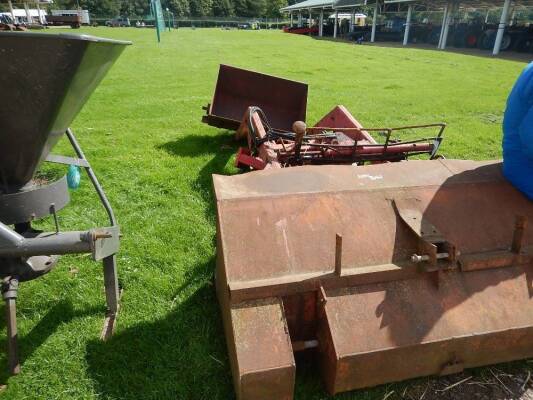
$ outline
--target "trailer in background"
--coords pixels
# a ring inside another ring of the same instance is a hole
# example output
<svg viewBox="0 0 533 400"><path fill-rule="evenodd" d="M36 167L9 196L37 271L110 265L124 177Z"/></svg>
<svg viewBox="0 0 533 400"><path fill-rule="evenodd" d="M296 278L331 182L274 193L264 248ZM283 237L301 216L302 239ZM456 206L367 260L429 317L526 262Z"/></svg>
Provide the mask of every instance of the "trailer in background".
<svg viewBox="0 0 533 400"><path fill-rule="evenodd" d="M53 16L79 16L81 20L81 24L84 25L90 25L90 18L89 11L87 10L83 10L79 9L81 10L51 10L52 17Z"/></svg>
<svg viewBox="0 0 533 400"><path fill-rule="evenodd" d="M55 16L51 15L46 18L47 25L56 26L69 26L74 29L81 28L81 17L78 15L69 15L65 16L59 15Z"/></svg>

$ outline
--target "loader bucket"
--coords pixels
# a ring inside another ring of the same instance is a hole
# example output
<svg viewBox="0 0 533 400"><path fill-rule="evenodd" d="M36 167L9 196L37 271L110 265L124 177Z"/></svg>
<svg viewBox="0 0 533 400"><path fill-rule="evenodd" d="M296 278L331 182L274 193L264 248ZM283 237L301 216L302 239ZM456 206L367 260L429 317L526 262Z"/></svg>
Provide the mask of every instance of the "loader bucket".
<svg viewBox="0 0 533 400"><path fill-rule="evenodd" d="M212 126L227 129L237 129L248 107L253 106L259 107L269 116L271 125L275 129L290 131L293 123L297 121L305 121L306 116L307 96L308 88L306 84L221 64L212 103L206 107L207 114L203 117L202 121Z"/></svg>
<svg viewBox="0 0 533 400"><path fill-rule="evenodd" d="M533 220L533 204L502 178L500 163L447 160L431 160L361 166L307 166L284 169L272 169L236 176L214 176L218 220L217 249L217 293L221 307L237 399L292 399L294 390L295 365L294 351L312 351L327 389L331 394L423 376L450 374L469 368L533 356L533 229L526 223Z"/></svg>
<svg viewBox="0 0 533 400"><path fill-rule="evenodd" d="M0 48L2 52L0 59L0 70L5 78L2 83L2 96L0 96L0 189L18 189L30 181L39 165L48 155L109 69L129 42L125 42L99 38L83 35L78 35L0 32Z"/></svg>

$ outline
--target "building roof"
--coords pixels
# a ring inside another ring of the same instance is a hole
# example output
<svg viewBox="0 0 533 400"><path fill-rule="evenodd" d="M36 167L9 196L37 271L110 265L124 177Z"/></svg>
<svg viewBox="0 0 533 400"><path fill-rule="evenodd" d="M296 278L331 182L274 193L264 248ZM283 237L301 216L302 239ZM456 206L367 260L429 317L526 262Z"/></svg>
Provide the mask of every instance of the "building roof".
<svg viewBox="0 0 533 400"><path fill-rule="evenodd" d="M460 9L476 9L499 8L503 7L504 0L459 0L457 3ZM442 9L449 2L446 0L385 0L385 5L400 4L414 4L431 9ZM511 0L512 6L529 6L533 5L533 0Z"/></svg>
<svg viewBox="0 0 533 400"><path fill-rule="evenodd" d="M334 3L333 7L336 8L350 8L363 6L369 4L375 4L375 0L336 0Z"/></svg>
<svg viewBox="0 0 533 400"><path fill-rule="evenodd" d="M297 11L315 8L336 9L342 9L359 7L367 5L374 5L376 0L306 0L281 9L280 11L284 12Z"/></svg>
<svg viewBox="0 0 533 400"><path fill-rule="evenodd" d="M297 11L312 8L332 8L332 6L335 1L333 0L307 0L282 8L281 11L284 12Z"/></svg>
<svg viewBox="0 0 533 400"><path fill-rule="evenodd" d="M313 8L344 9L361 7L367 5L374 5L376 0L306 0L281 9L282 12L296 11ZM448 0L385 0L384 5L403 4L407 4L411 3L416 5L421 8L434 10L442 9L448 2ZM460 8L499 8L503 6L504 0L458 0ZM513 6L533 6L533 0L512 0Z"/></svg>

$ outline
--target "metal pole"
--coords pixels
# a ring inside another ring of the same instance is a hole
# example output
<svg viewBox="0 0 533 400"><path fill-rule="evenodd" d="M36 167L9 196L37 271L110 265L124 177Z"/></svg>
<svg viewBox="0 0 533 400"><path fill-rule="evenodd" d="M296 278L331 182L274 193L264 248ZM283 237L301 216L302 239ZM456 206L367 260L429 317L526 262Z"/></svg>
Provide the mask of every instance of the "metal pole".
<svg viewBox="0 0 533 400"><path fill-rule="evenodd" d="M375 38L377 22L378 12L379 4L378 0L376 0L373 17L372 25L371 38L371 42L373 43L375 42Z"/></svg>
<svg viewBox="0 0 533 400"><path fill-rule="evenodd" d="M29 7L26 1L24 4L24 6L26 14L27 23L30 24L34 23L33 22L33 19L32 19Z"/></svg>
<svg viewBox="0 0 533 400"><path fill-rule="evenodd" d="M487 10L485 18L485 24L487 24L489 20L490 10L491 9L487 9Z"/></svg>
<svg viewBox="0 0 533 400"><path fill-rule="evenodd" d="M355 9L352 9L352 12L350 18L350 22L349 31L351 34L354 30L355 20Z"/></svg>
<svg viewBox="0 0 533 400"><path fill-rule="evenodd" d="M158 43L160 42L160 33L157 15L157 12L155 4L153 0L151 2L151 6L152 12L154 16L154 20L155 24L156 32Z"/></svg>
<svg viewBox="0 0 533 400"><path fill-rule="evenodd" d="M447 19L449 4L446 4L443 11L443 19L442 21L440 35L438 44L437 48L439 49L441 48L443 36Z"/></svg>
<svg viewBox="0 0 533 400"><path fill-rule="evenodd" d="M412 12L412 4L409 4L407 13L405 29L403 43L404 47L405 46L408 44L409 38L409 34L411 22Z"/></svg>
<svg viewBox="0 0 533 400"><path fill-rule="evenodd" d="M298 27L301 28L302 26L302 21L303 23L302 19L303 21L301 10L299 10L298 19Z"/></svg>
<svg viewBox="0 0 533 400"><path fill-rule="evenodd" d="M503 37L507 21L510 7L510 0L505 0L500 19L500 21L495 42L492 55L497 55L499 54Z"/></svg>
<svg viewBox="0 0 533 400"><path fill-rule="evenodd" d="M8 0L8 3L10 11L13 21L13 23L16 23L17 22L15 16L13 8L12 1L10 0Z"/></svg>
<svg viewBox="0 0 533 400"><path fill-rule="evenodd" d="M441 48L443 51L446 47L447 41L449 33L449 29L451 22L452 16L454 12L454 8L453 5L449 7L448 6L449 10L447 14L446 25L445 25L442 39Z"/></svg>
<svg viewBox="0 0 533 400"><path fill-rule="evenodd" d="M334 33L333 37L336 38L337 38L338 26L338 10L335 11L334 26Z"/></svg>
<svg viewBox="0 0 533 400"><path fill-rule="evenodd" d="M289 15L290 15L290 26L292 29L293 25L293 15L292 10Z"/></svg>
<svg viewBox="0 0 533 400"><path fill-rule="evenodd" d="M43 24L43 20L41 10L39 4L39 0L37 0L36 2L36 6L38 13L38 17L40 25L41 24Z"/></svg>
<svg viewBox="0 0 533 400"><path fill-rule="evenodd" d="M319 37L323 37L323 29L324 15L324 11L325 10L321 9L319 20Z"/></svg>
<svg viewBox="0 0 533 400"><path fill-rule="evenodd" d="M307 10L309 11L309 16L308 27L311 28L312 26L312 14L311 9Z"/></svg>

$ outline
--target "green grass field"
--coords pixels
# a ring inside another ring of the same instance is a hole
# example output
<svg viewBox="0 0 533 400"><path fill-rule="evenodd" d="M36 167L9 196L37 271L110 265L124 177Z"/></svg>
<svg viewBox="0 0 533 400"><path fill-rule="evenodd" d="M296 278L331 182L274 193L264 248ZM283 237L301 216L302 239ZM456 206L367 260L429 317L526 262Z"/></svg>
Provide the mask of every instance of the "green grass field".
<svg viewBox="0 0 533 400"><path fill-rule="evenodd" d="M5 354L0 357L0 379L8 385L0 398L16 399L232 399L233 392L222 326L213 284L215 260L215 217L210 174L235 172L231 162L237 147L230 133L201 124L202 106L210 102L220 62L307 82L310 86L308 120L312 123L337 104L345 105L366 126L389 126L444 121L450 124L442 151L447 158L491 159L500 157L501 120L507 94L524 63L434 51L353 45L267 31L181 30L163 34L163 41L157 45L154 30L91 28L79 32L133 41L76 119L73 128L112 202L124 234L121 251L118 257L120 278L124 291L116 336L106 344L98 340L105 309L101 268L86 256L65 256L54 271L42 279L22 285L19 298L19 332L23 374L7 379ZM72 193L72 204L59 215L62 229L80 229L107 222L87 178L80 189ZM318 379L318 373L304 368L298 372L296 399L328 399ZM338 399L382 399L388 388L382 388L342 395ZM55 152L71 153L63 140ZM51 220L40 225L51 228ZM6 345L2 334L0 346Z"/></svg>

